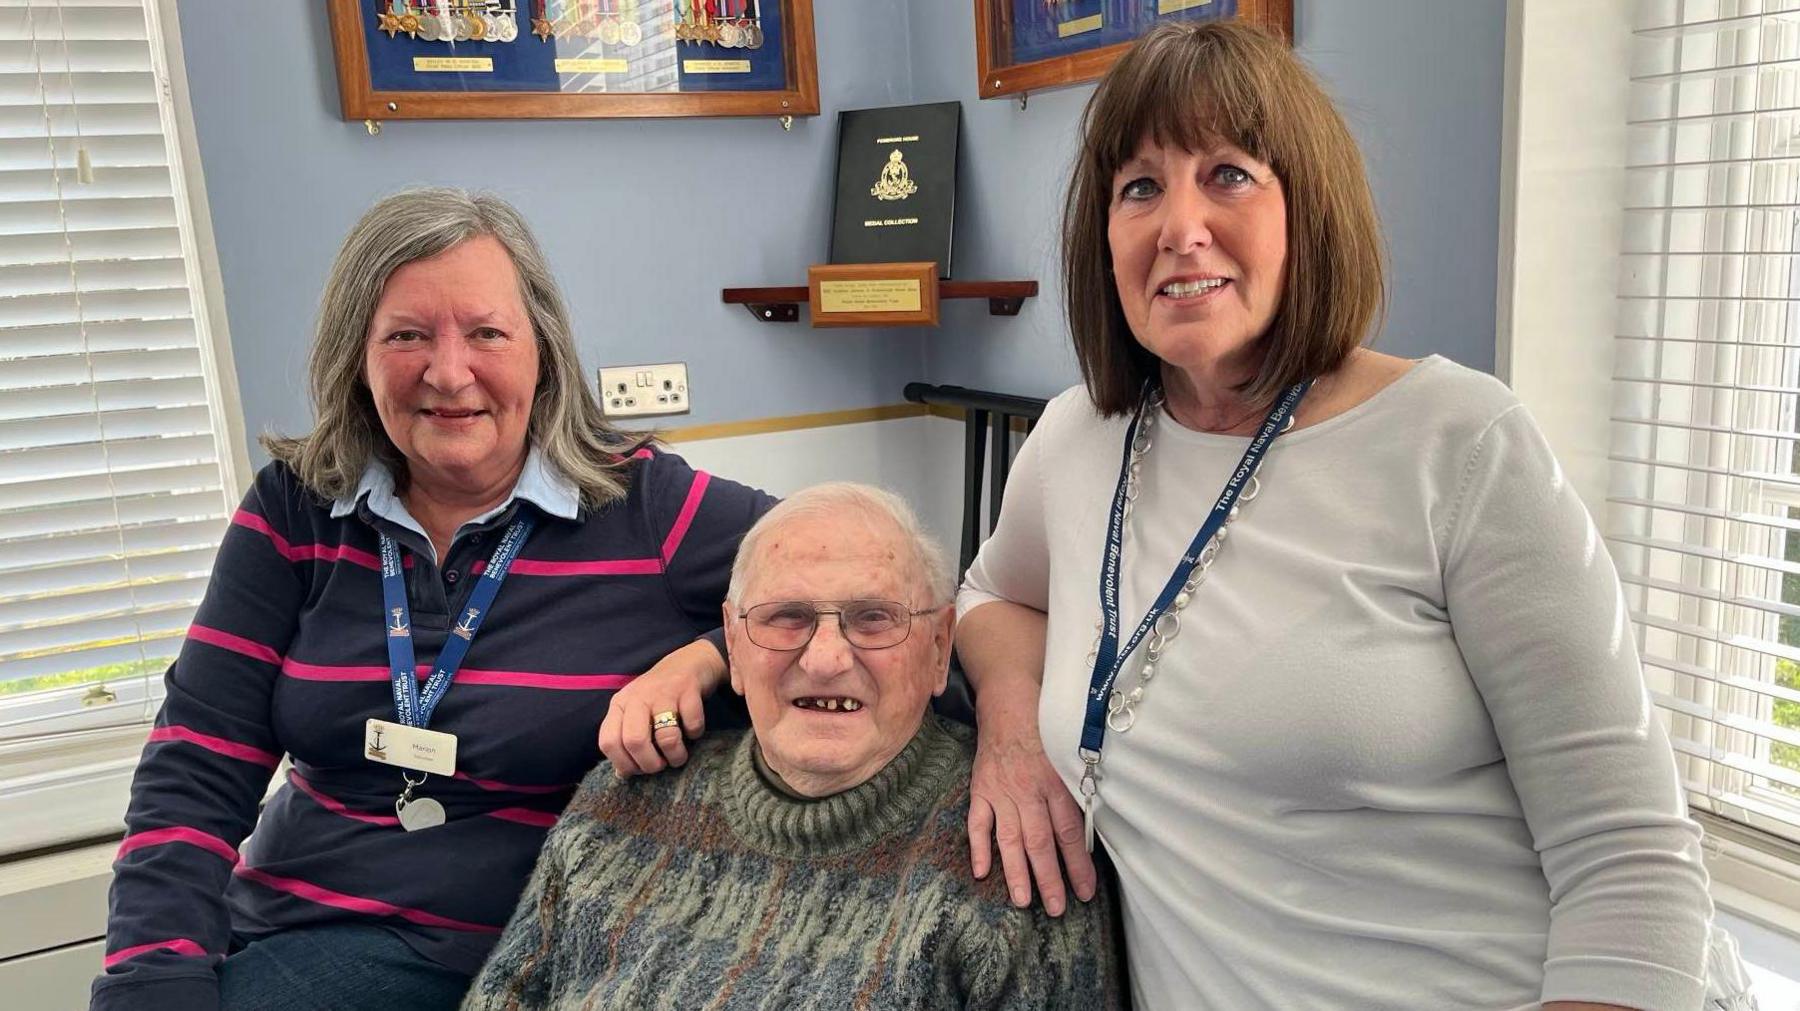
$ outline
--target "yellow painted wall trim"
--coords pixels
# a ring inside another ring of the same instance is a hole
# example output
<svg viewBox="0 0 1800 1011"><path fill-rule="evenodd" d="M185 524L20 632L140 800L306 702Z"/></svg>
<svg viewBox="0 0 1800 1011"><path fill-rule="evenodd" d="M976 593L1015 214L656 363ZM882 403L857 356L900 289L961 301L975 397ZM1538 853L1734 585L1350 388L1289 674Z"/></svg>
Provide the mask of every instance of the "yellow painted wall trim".
<svg viewBox="0 0 1800 1011"><path fill-rule="evenodd" d="M695 425L661 430L656 433L659 440L673 443L755 435L924 416L928 412L925 405L906 403L834 411L753 419L731 422ZM961 411L953 416L961 419Z"/></svg>

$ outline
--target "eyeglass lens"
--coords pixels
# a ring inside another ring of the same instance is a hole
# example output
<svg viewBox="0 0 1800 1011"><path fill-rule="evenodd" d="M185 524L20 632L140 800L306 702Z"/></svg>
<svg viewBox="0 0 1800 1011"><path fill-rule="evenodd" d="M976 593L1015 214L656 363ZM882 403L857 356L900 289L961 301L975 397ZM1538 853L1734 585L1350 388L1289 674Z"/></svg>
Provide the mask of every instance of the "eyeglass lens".
<svg viewBox="0 0 1800 1011"><path fill-rule="evenodd" d="M775 601L751 607L744 615L751 641L767 649L792 650L805 646L815 635L820 614L837 614L841 634L854 646L871 649L891 647L905 640L910 631L912 613L906 606L893 601L873 600L853 600L842 602Z"/></svg>

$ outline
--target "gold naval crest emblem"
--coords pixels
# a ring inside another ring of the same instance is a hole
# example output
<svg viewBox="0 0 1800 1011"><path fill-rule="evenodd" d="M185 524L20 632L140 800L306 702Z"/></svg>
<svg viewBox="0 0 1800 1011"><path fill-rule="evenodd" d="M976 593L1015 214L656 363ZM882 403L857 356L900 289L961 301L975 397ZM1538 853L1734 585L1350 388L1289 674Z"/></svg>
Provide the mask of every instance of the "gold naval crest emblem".
<svg viewBox="0 0 1800 1011"><path fill-rule="evenodd" d="M471 640L475 630L473 624L479 615L479 608L468 608L465 617L451 632L467 640Z"/></svg>
<svg viewBox="0 0 1800 1011"><path fill-rule="evenodd" d="M902 152L897 147L890 155L888 161L883 165L878 182L870 191L871 195L885 201L903 200L917 192L919 186L910 179L909 170L904 161Z"/></svg>

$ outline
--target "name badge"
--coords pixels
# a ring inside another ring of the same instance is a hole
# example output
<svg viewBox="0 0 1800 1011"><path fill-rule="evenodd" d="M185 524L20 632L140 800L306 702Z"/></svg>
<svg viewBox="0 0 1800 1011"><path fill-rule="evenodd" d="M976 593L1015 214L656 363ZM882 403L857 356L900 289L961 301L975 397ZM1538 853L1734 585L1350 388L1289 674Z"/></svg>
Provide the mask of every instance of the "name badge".
<svg viewBox="0 0 1800 1011"><path fill-rule="evenodd" d="M364 754L369 760L410 770L448 776L454 775L456 764L457 738L452 734L409 726L399 723L372 718L366 721Z"/></svg>

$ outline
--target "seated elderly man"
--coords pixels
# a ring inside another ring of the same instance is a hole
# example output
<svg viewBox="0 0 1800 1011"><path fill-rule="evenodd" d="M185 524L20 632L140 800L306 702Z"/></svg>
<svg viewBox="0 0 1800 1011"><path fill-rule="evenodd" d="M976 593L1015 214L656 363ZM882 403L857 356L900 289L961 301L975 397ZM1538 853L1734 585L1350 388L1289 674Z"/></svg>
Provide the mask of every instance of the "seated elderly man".
<svg viewBox="0 0 1800 1011"><path fill-rule="evenodd" d="M551 833L526 893L465 1003L465 1008L1113 1008L1122 1005L1111 913L1105 895L1058 918L1010 906L1000 877L971 878L965 832L972 747L969 733L928 713L929 698L944 688L954 621L946 566L904 502L884 490L832 483L805 490L773 508L744 536L725 605L732 687L746 698L753 729L703 738L684 769L657 777L620 779L604 764L590 774Z"/></svg>

